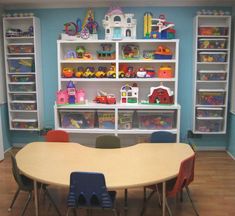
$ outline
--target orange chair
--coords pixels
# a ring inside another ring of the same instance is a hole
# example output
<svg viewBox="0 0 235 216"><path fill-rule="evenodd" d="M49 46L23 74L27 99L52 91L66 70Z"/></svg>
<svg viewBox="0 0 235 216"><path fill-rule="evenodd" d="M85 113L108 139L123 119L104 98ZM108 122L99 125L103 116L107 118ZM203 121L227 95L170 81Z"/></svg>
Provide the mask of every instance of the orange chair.
<svg viewBox="0 0 235 216"><path fill-rule="evenodd" d="M196 215L199 216L199 215L193 202L190 193L188 186L193 180L194 176L195 154L194 153L194 155L188 158L181 162L180 168L178 176L174 179L167 182L166 183L166 197L175 197L179 192L180 194L184 187L185 188L187 192L187 194L189 198L193 208ZM142 215L144 214L147 204L147 203L155 192L158 192L158 188L162 188L160 184L156 184L158 185L153 185L146 187L148 188L152 190L152 191L147 199L144 203L144 205L141 214ZM167 210L168 208L169 215L172 215L171 211L166 201Z"/></svg>
<svg viewBox="0 0 235 216"><path fill-rule="evenodd" d="M60 130L51 130L49 131L48 131L45 137L45 140L48 142L69 142L69 135L66 131Z"/></svg>

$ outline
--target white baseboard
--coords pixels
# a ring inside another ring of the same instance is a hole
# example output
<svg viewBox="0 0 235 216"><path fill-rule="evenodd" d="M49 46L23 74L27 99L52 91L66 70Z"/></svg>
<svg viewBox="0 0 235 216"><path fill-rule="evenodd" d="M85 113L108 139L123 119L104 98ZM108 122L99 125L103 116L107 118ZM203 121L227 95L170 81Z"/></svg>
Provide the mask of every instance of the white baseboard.
<svg viewBox="0 0 235 216"><path fill-rule="evenodd" d="M11 150L13 147L11 147L7 149L4 151L4 154Z"/></svg>
<svg viewBox="0 0 235 216"><path fill-rule="evenodd" d="M234 160L235 160L235 156L233 155L227 150L228 151L226 151L229 156Z"/></svg>
<svg viewBox="0 0 235 216"><path fill-rule="evenodd" d="M25 146L27 144L23 143L13 143L12 146L17 148L21 148Z"/></svg>
<svg viewBox="0 0 235 216"><path fill-rule="evenodd" d="M196 146L196 150L199 151L226 151L227 150L226 147L218 147L204 146Z"/></svg>

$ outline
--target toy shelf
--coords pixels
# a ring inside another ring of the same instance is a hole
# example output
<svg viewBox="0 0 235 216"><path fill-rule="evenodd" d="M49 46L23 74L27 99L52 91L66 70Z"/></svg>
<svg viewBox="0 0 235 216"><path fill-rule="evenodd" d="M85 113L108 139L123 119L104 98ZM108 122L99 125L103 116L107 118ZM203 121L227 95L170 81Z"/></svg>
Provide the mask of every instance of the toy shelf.
<svg viewBox="0 0 235 216"><path fill-rule="evenodd" d="M149 135L154 131L161 130L170 131L177 135L177 141L179 141L180 107L177 103L178 99L178 63L179 39L171 40L129 40L117 41L101 40L71 41L57 40L58 64L58 90L64 91L71 80L77 89L83 89L85 93L85 104L57 104L54 106L55 120L55 127L71 133L110 134L130 134ZM173 101L171 104L146 104L151 87L157 87L162 85L174 92ZM128 103L122 103L121 90L123 86L128 85L132 86L137 84L139 89L137 102L132 101L132 98L127 97ZM116 100L116 104L105 104L93 102L99 91L114 95ZM95 72L99 71L99 67L106 67L107 71L104 77L97 77ZM137 73L140 68L146 68L146 76L140 75L137 78ZM126 67L132 68L132 74L127 74ZM91 76L85 75L88 69ZM165 75L160 75L160 71L164 71ZM130 49L130 55L126 52ZM93 67L94 73L89 67ZM79 122L85 122L80 125ZM111 75L109 75L111 69Z"/></svg>
<svg viewBox="0 0 235 216"><path fill-rule="evenodd" d="M226 133L227 118L228 100L229 71L230 69L230 48L231 26L231 16L199 15L195 17L194 28L195 28L194 51L194 75L193 118L193 132L196 134L222 134Z"/></svg>
<svg viewBox="0 0 235 216"><path fill-rule="evenodd" d="M42 119L43 115L42 100L43 90L42 86L41 73L40 28L40 23L39 19L33 16L27 17L4 17L3 20L4 47L5 59L5 67L7 90L9 121L10 130L29 131L38 131L43 128Z"/></svg>

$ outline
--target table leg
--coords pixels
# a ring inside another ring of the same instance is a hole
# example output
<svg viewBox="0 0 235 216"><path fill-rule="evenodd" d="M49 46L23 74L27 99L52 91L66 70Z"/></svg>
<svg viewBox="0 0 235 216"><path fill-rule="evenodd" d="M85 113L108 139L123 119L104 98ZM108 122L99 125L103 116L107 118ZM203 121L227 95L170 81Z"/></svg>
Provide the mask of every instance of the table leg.
<svg viewBox="0 0 235 216"><path fill-rule="evenodd" d="M165 216L166 206L166 182L163 182L162 185L162 216Z"/></svg>
<svg viewBox="0 0 235 216"><path fill-rule="evenodd" d="M35 210L35 215L38 216L39 216L39 212L38 201L38 187L37 182L38 181L34 180L34 196Z"/></svg>

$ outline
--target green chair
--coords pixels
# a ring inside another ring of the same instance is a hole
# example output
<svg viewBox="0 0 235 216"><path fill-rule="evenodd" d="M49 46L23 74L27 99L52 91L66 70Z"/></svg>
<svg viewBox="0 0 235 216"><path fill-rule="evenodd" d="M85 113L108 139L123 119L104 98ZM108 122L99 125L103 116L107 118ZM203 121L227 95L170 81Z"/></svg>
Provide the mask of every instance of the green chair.
<svg viewBox="0 0 235 216"><path fill-rule="evenodd" d="M96 142L95 146L96 148L109 149L121 148L120 139L119 137L112 135L102 135L96 138ZM127 208L127 202L128 192L126 188L124 193L125 201L125 205L124 203L126 210Z"/></svg>
<svg viewBox="0 0 235 216"><path fill-rule="evenodd" d="M96 138L96 148L110 149L117 148L121 148L120 139L119 137L112 135L103 135Z"/></svg>
<svg viewBox="0 0 235 216"><path fill-rule="evenodd" d="M11 155L12 167L12 172L15 180L18 186L18 188L14 196L10 206L8 210L10 212L18 196L20 191L23 191L28 192L28 198L20 215L21 216L23 216L24 215L30 201L32 197L32 193L34 189L33 180L21 174L20 174L15 157L12 153ZM57 207L47 189L45 184L38 183L38 187L41 187L45 194L51 202L54 207L56 211L59 216L61 215Z"/></svg>

